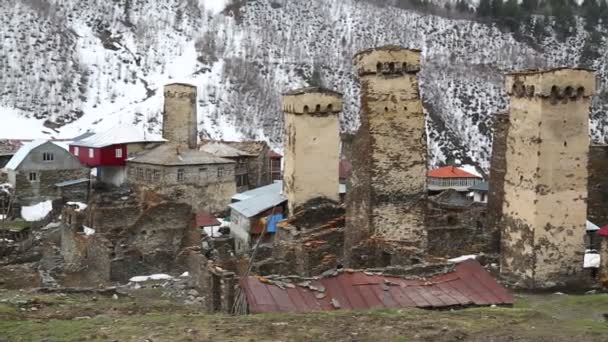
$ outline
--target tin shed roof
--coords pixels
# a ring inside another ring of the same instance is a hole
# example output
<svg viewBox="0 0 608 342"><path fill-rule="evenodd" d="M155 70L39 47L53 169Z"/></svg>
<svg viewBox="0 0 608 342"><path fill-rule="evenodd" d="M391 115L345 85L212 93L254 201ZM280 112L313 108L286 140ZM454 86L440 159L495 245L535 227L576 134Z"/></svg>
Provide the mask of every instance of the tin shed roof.
<svg viewBox="0 0 608 342"><path fill-rule="evenodd" d="M201 212L196 213L196 225L199 227L209 227L220 226L221 222L214 216L209 213L204 211L199 211Z"/></svg>
<svg viewBox="0 0 608 342"><path fill-rule="evenodd" d="M266 210L276 206L288 200L280 193L270 193L259 196L254 197L238 202L228 205L231 209L236 211L248 218L252 217Z"/></svg>
<svg viewBox="0 0 608 342"><path fill-rule="evenodd" d="M514 298L505 288L498 284L476 260L466 260L456 265L453 271L425 279L408 279L392 276L378 275L366 272L343 272L335 276L324 278L305 284L292 285L279 287L273 283L252 276L240 279L240 285L243 290L251 313L288 312L304 312L324 310L413 307L424 308L441 308L454 306L514 304Z"/></svg>
<svg viewBox="0 0 608 342"><path fill-rule="evenodd" d="M86 147L99 148L118 144L141 143L167 142L166 140L158 136L149 134L143 129L127 124L119 124L105 131L91 135L83 139L81 139L72 143L73 145Z"/></svg>

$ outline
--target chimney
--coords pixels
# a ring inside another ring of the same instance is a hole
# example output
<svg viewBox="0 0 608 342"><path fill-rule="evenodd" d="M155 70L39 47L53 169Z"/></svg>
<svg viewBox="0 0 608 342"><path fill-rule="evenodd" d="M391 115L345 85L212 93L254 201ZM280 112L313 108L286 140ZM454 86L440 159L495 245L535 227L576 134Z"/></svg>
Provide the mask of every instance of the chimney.
<svg viewBox="0 0 608 342"><path fill-rule="evenodd" d="M168 143L193 149L197 149L197 88L192 85L179 83L165 85L164 91L163 128L163 138L169 141Z"/></svg>

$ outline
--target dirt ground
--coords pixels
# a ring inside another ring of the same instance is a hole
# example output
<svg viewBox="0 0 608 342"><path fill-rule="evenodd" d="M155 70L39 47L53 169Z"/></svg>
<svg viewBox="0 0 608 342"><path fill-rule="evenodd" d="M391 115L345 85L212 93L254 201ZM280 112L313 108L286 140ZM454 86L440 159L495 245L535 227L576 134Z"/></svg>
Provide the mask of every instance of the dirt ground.
<svg viewBox="0 0 608 342"><path fill-rule="evenodd" d="M240 316L204 315L196 305L184 305L170 299L159 289L147 289L134 292L129 296L46 294L0 290L0 341L253 341L481 341L562 341L566 342L583 341L608 341L608 294L580 295L518 295L515 308L475 308L439 311L413 309L368 311L339 311L303 314L284 314Z"/></svg>

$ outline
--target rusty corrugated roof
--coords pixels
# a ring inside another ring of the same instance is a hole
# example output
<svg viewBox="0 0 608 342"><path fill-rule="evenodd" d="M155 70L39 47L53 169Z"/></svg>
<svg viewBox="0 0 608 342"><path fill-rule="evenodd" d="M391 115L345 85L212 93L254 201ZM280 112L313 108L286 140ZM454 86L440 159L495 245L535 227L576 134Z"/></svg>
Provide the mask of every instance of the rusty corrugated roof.
<svg viewBox="0 0 608 342"><path fill-rule="evenodd" d="M399 308L407 307L430 308L441 308L455 306L478 305L501 305L514 303L514 297L503 287L475 260L467 260L456 265L453 271L425 279L408 279L392 276L379 275L361 271L351 272L346 271L334 276L312 281L306 284L282 286L251 276L240 280L241 287L244 291L250 313L287 312L305 312L323 310L350 309Z"/></svg>

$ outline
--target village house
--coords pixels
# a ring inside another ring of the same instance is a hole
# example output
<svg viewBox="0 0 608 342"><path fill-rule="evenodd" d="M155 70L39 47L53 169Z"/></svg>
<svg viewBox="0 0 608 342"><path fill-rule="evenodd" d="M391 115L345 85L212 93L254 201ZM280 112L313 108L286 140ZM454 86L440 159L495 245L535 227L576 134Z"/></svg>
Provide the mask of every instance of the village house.
<svg viewBox="0 0 608 342"><path fill-rule="evenodd" d="M89 133L72 142L69 147L70 152L79 159L81 163L92 168L96 168L97 180L103 183L119 186L125 182L127 177L126 168L126 160L135 153L155 145L167 141L163 139L147 133L143 130L128 124L119 124L106 131L94 134Z"/></svg>
<svg viewBox="0 0 608 342"><path fill-rule="evenodd" d="M23 144L23 142L19 140L14 140L4 139L0 141L0 169L5 167L13 156Z"/></svg>
<svg viewBox="0 0 608 342"><path fill-rule="evenodd" d="M460 192L469 192L469 188L483 181L482 177L455 166L445 166L427 171L427 186L429 194L433 194L450 189Z"/></svg>
<svg viewBox="0 0 608 342"><path fill-rule="evenodd" d="M77 188L76 192L82 193L88 191L88 181L89 169L82 165L77 158L68 152L60 143L42 140L37 140L23 145L4 168L9 182L13 187L15 195L21 204L35 203L51 199L55 199L61 196L57 187L69 181L76 181Z"/></svg>
<svg viewBox="0 0 608 342"><path fill-rule="evenodd" d="M473 195L473 202L478 203L488 203L488 198L489 184L487 181L483 181L469 188Z"/></svg>
<svg viewBox="0 0 608 342"><path fill-rule="evenodd" d="M231 212L230 220L231 224L231 234L235 239L235 249L237 253L242 254L247 252L258 239L261 235L265 238L264 242L269 241L271 235L276 232L276 223L283 218L286 211L286 197L279 193L272 191L273 189L266 186L267 193L254 197L230 204Z"/></svg>
<svg viewBox="0 0 608 342"><path fill-rule="evenodd" d="M168 197L177 202L190 204L195 212L202 210L212 213L218 213L226 210L232 196L236 193L235 170L235 162L198 149L197 142L197 117L196 100L197 96L196 87L180 83L166 85L164 93L165 98L163 118L163 138L169 142L150 149L146 149L127 159L127 181L143 194L154 193Z"/></svg>
<svg viewBox="0 0 608 342"><path fill-rule="evenodd" d="M203 144L200 150L211 154L215 156L231 160L235 162L235 169L234 173L235 177L237 192L243 192L250 189L250 159L254 159L255 155L238 149L221 142L208 142Z"/></svg>
<svg viewBox="0 0 608 342"><path fill-rule="evenodd" d="M217 156L234 160L237 164L236 171L237 191L240 192L270 184L276 180L281 180L281 155L271 150L265 141L222 141L205 140L201 142L201 149Z"/></svg>

